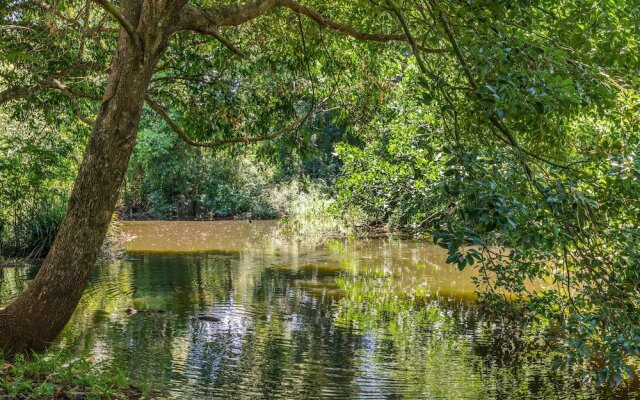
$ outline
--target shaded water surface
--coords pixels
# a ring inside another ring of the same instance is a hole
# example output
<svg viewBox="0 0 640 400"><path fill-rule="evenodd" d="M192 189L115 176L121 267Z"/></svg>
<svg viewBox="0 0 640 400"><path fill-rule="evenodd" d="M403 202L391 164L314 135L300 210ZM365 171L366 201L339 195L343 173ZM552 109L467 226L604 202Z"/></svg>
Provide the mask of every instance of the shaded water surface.
<svg viewBox="0 0 640 400"><path fill-rule="evenodd" d="M631 397L627 392L607 393L566 372L552 372L549 351L527 335L527 329L514 330L485 319L473 305L473 287L470 274L444 265L444 253L431 245L412 241L377 240L331 243L315 246L273 240L274 222L225 221L221 222L127 222L124 229L133 238L127 245L128 259L116 265L97 266L79 307L56 345L101 362L102 368L121 368L135 384L147 387L159 398L291 399L296 398L479 399L599 399ZM10 301L33 276L33 271L22 269L0 270L0 304Z"/></svg>

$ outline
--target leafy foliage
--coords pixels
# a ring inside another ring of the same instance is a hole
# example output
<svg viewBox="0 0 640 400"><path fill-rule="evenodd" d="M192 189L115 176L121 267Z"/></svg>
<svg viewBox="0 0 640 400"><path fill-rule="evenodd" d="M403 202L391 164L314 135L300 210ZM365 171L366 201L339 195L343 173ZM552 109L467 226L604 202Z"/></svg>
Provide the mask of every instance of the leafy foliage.
<svg viewBox="0 0 640 400"><path fill-rule="evenodd" d="M53 353L55 354L42 355L34 354L31 359L19 354L15 359L10 360L0 356L0 394L12 399L55 398L122 399L140 397L139 391L128 386L126 377L116 372L106 373L98 372L97 367L82 359L75 359L63 353Z"/></svg>
<svg viewBox="0 0 640 400"><path fill-rule="evenodd" d="M451 48L451 63L437 65L432 57L418 53L418 62L404 78L385 112L368 125L364 147L342 147L346 175L341 181L341 203L366 209L371 219L419 233L428 233L449 252L447 261L461 268L475 267L479 297L491 311L518 319L546 321L548 329L567 350L557 361L570 364L595 363L601 368L598 381L619 384L625 377L634 378L638 356L639 242L638 162L639 118L637 87L638 58L625 53L638 42L628 39L638 32L628 16L638 15L638 6L612 2L601 5L567 2L537 4L489 1L469 4L431 2L427 5L403 6L405 25L421 43L443 43ZM620 69L620 58L626 59L626 69ZM398 143L419 143L398 148ZM577 23L576 30L566 28ZM607 39L605 32L615 32Z"/></svg>
<svg viewBox="0 0 640 400"><path fill-rule="evenodd" d="M131 161L123 196L124 214L150 211L155 218L186 217L205 219L217 217L242 216L257 218L273 217L274 213L265 200L264 193L271 171L259 163L244 159L216 157L209 153L191 147L181 141L174 135L162 129L146 129L141 131L137 146Z"/></svg>
<svg viewBox="0 0 640 400"><path fill-rule="evenodd" d="M8 119L3 112L0 116L0 145L3 155L0 159L0 242L0 257L6 256L38 257L46 254L53 241L66 207L66 200L78 162L77 144L80 140L67 131L54 135L51 130L43 124L34 127Z"/></svg>
<svg viewBox="0 0 640 400"><path fill-rule="evenodd" d="M479 294L485 305L496 313L534 322L555 332L568 364L597 362L601 381L615 384L632 375L640 354L639 309L640 265L639 144L640 8L637 1L515 1L511 0L447 1L323 2L310 0L304 4L361 32L403 32L397 44L362 43L286 9L277 9L244 25L224 30L229 42L242 49L246 57L229 56L229 48L213 38L184 31L175 34L150 83L148 95L169 108L168 116L195 141L258 138L300 119L299 124L273 142L251 151L242 143L229 147L228 153L197 151L186 147L159 125L161 117L146 114L124 193L126 211L152 210L155 216L274 215L265 193L311 175L327 193L308 190L299 202L283 193L299 220L312 223L334 211L328 229L343 226L336 216L359 225L381 225L434 238L460 268L476 267ZM110 55L116 47L115 24L105 11L80 1L58 1L32 8L16 0L3 3L3 35L0 41L0 96L13 96L10 121L28 121L28 132L39 132L38 127L71 127L80 139L85 126L73 123L77 117L87 125L101 100ZM12 152L0 162L10 173L1 175L1 238L23 253L31 250L18 241L42 219L10 215L32 187L41 190L26 209L30 215L63 203L63 193L51 200L53 189L68 190L67 174L75 168L66 130L43 143L29 136L25 145L0 143ZM67 186L49 181L47 169ZM10 233L7 224L16 226L26 224Z"/></svg>

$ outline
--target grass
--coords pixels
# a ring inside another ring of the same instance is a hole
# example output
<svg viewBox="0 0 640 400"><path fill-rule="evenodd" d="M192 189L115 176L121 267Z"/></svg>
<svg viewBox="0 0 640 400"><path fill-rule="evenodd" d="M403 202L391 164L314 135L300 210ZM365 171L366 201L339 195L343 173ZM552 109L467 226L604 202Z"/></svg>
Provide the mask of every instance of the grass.
<svg viewBox="0 0 640 400"><path fill-rule="evenodd" d="M0 355L0 399L72 399L76 400L103 399L140 399L145 398L140 390L129 385L127 377L121 372L104 372L83 358L72 357L64 353L48 353L43 355L37 354L27 357L20 355L16 356L12 359Z"/></svg>
<svg viewBox="0 0 640 400"><path fill-rule="evenodd" d="M33 259L41 258L46 255L53 243L56 234L65 214L67 201L63 199L42 199L37 205L21 208L16 211L9 208L0 209L0 256Z"/></svg>

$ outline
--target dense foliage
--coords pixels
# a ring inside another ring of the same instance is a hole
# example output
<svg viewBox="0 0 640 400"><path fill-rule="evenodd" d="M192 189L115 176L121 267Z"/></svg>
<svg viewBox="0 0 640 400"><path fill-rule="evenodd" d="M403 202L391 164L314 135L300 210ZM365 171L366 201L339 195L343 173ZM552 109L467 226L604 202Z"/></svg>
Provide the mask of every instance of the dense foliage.
<svg viewBox="0 0 640 400"><path fill-rule="evenodd" d="M133 156L123 194L123 215L128 216L148 212L155 218L183 217L205 219L234 216L265 217L274 217L264 197L271 170L264 166L243 158L217 157L207 152L192 148L164 129L155 130L143 129L140 134L136 149Z"/></svg>
<svg viewBox="0 0 640 400"><path fill-rule="evenodd" d="M299 196L318 187L326 188L335 179L340 165L333 153L333 143L342 138L342 132L331 123L326 128L315 133L313 144L306 147L288 147L277 141L258 147L239 147L217 152L188 145L162 125L155 124L146 120L140 132L123 189L122 202L120 211L123 218L154 218L158 219L187 218L206 220L217 218L248 218L259 219L284 217L292 199L286 195Z"/></svg>
<svg viewBox="0 0 640 400"><path fill-rule="evenodd" d="M10 120L3 112L0 116L0 150L3 154L0 158L0 242L0 257L9 255L38 258L46 254L54 238L55 234L64 214L68 192L73 181L79 157L77 143L83 141L68 130L55 134L52 129L43 123L37 126L29 127Z"/></svg>
<svg viewBox="0 0 640 400"><path fill-rule="evenodd" d="M640 357L640 197L640 80L640 5L635 1L535 1L483 0L471 2L430 0L397 2L305 2L322 13L365 31L402 32L404 40L394 44L360 43L281 8L249 25L226 30L236 56L214 39L187 32L176 33L152 80L148 94L170 111L145 114L123 192L124 215L150 211L154 217L226 217L234 215L266 217L298 212L306 223L325 217L333 222L318 227L332 229L380 225L429 237L448 250L448 261L462 268L476 268L479 299L497 315L533 322L566 349L558 364L596 364L600 381L614 384L633 376ZM0 202L0 245L19 255L33 252L21 241L41 243L39 211L47 209L47 218L60 218L51 204L61 206L77 161L71 156L82 145L84 128L75 118L87 124L96 110L115 39L107 13L82 2L60 1L47 8L22 6L21 0L4 4L5 35L0 40L0 89L16 98L3 119ZM192 149L177 138L186 132L193 143L243 137L227 150ZM289 205L305 197L282 192L294 179L302 184L301 193L313 193L310 206L287 207L273 203L274 195ZM248 138L270 135L285 125L294 127L272 141L250 148ZM92 31L91 41L79 33L78 25ZM11 127L23 120L29 121L16 133ZM63 114L46 104L65 104ZM41 84L52 76L65 82ZM39 140L33 132L54 132ZM24 143L11 140L16 134L27 139Z"/></svg>
<svg viewBox="0 0 640 400"><path fill-rule="evenodd" d="M567 2L531 5L489 2L467 4L431 3L398 13L408 30L422 36L425 24L432 27L430 39L449 46L448 64L424 55L410 68L386 110L360 131L375 141L366 147L341 146L346 175L339 183L341 200L346 207L361 207L373 221L384 221L400 229L431 234L435 242L448 249L448 261L462 268L476 267L479 298L499 315L543 321L567 350L560 362L598 361L600 382L620 383L625 376L633 378L640 353L638 307L640 280L640 246L638 217L640 210L639 98L637 93L638 57L633 50L638 44L638 4L611 1L605 5Z"/></svg>

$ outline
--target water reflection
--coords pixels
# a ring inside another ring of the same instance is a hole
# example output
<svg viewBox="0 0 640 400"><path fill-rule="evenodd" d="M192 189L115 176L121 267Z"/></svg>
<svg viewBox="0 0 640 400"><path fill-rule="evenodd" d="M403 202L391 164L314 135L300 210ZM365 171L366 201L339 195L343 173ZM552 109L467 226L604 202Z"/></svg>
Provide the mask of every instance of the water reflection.
<svg viewBox="0 0 640 400"><path fill-rule="evenodd" d="M149 387L160 398L269 398L276 399L309 398L560 399L626 398L624 392L610 393L600 391L571 374L551 371L551 361L545 348L533 346L526 329L515 331L483 317L473 305L473 288L469 275L443 265L443 252L422 242L378 240L329 244L321 247L269 241L270 223L227 222L210 224L184 223L174 232L170 223L134 224L130 231L138 237L130 243L131 257L120 264L97 267L78 309L56 345L105 363L103 368L121 368L139 385ZM21 290L34 273L27 270L4 270L0 287L0 302L7 302ZM167 244L153 235L162 231ZM190 246L188 235L199 238ZM178 254L186 249L199 253Z"/></svg>

